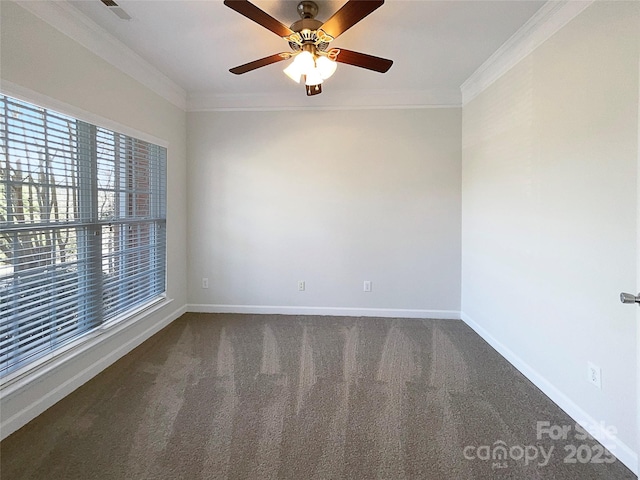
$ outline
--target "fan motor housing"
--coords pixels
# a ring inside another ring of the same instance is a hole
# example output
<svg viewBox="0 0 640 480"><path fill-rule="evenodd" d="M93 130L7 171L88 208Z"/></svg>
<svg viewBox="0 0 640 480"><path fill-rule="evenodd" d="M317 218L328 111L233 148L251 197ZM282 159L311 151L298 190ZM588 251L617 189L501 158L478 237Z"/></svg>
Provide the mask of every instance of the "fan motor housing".
<svg viewBox="0 0 640 480"><path fill-rule="evenodd" d="M295 51L301 51L304 44L315 44L318 50L323 51L328 47L328 42L318 42L317 31L324 23L314 18L318 12L318 7L315 2L308 0L303 0L298 4L297 9L301 19L293 23L290 27L291 30L299 34L301 43L289 40L290 47Z"/></svg>
<svg viewBox="0 0 640 480"><path fill-rule="evenodd" d="M308 29L314 31L318 29L322 26L323 22L312 18L303 18L293 23L290 27L290 29L296 32L300 32L303 30Z"/></svg>
<svg viewBox="0 0 640 480"><path fill-rule="evenodd" d="M303 45L309 43L316 44L317 49L323 51L330 45L326 42L318 42L317 31L322 26L323 22L310 18L304 18L293 23L290 27L291 30L299 34L302 40L302 45L295 42L289 41L290 47L295 51L301 50Z"/></svg>

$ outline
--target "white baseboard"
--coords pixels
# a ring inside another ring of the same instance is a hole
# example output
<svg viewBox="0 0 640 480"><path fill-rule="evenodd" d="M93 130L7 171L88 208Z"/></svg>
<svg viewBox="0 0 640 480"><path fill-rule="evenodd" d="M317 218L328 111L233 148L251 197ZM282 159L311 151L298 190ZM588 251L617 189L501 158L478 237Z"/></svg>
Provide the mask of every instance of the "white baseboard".
<svg viewBox="0 0 640 480"><path fill-rule="evenodd" d="M137 335L120 344L106 355L80 370L41 395L36 395L36 400L29 403L7 418L2 418L0 425L0 440L5 438L26 424L78 388L186 312L186 306L182 306L169 314ZM30 387L37 386L53 375L61 373L62 369L69 368L72 362L77 362L80 355L84 352L107 342L116 335L131 327L141 320L136 318L117 325L112 330L92 339L76 349L64 354L30 373L3 387L0 392L2 403L19 400L21 396L27 398L34 396L29 394Z"/></svg>
<svg viewBox="0 0 640 480"><path fill-rule="evenodd" d="M616 437L612 438L605 429L604 425L597 421L572 400L540 374L511 350L499 341L462 311L460 318L546 395L579 424L593 437L604 446L635 474L638 475L638 457L634 450Z"/></svg>
<svg viewBox="0 0 640 480"><path fill-rule="evenodd" d="M368 317L401 318L436 319L460 319L460 312L451 310L394 309L378 308L327 307L285 306L243 305L203 304L188 304L187 312L209 313L267 314L296 315L327 316L345 316Z"/></svg>

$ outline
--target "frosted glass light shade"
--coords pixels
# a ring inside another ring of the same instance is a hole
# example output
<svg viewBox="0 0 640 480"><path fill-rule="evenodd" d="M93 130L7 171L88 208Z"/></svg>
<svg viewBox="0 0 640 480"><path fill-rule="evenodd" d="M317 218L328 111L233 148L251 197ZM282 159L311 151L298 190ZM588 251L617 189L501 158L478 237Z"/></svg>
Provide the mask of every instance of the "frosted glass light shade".
<svg viewBox="0 0 640 480"><path fill-rule="evenodd" d="M318 85L322 83L323 79L320 73L319 69L315 68L306 74L305 86L306 85Z"/></svg>
<svg viewBox="0 0 640 480"><path fill-rule="evenodd" d="M316 66L322 79L327 79L333 75L336 70L337 66L336 62L331 60L325 56L319 56L316 60Z"/></svg>
<svg viewBox="0 0 640 480"><path fill-rule="evenodd" d="M303 75L308 75L316 69L314 56L309 51L303 51L296 55L294 59L288 67L283 70L286 75L297 83L299 84Z"/></svg>
<svg viewBox="0 0 640 480"><path fill-rule="evenodd" d="M297 55L294 60L294 63L297 64L301 74L306 75L310 71L315 68L314 56L308 51L303 51Z"/></svg>
<svg viewBox="0 0 640 480"><path fill-rule="evenodd" d="M302 76L302 74L300 71L299 66L295 63L295 59L288 67L283 70L284 73L290 78L297 83L301 83L300 82Z"/></svg>
<svg viewBox="0 0 640 480"><path fill-rule="evenodd" d="M296 55L293 61L283 70L286 75L297 83L300 83L303 77L307 86L320 85L326 79L332 76L337 67L337 63L326 56L322 55L315 56L310 52L305 50Z"/></svg>

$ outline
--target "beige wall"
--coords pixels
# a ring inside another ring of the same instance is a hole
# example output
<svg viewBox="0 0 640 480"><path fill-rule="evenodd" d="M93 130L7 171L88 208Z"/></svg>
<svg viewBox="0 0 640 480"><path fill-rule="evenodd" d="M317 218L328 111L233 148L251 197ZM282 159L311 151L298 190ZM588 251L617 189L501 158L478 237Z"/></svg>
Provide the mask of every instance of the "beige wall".
<svg viewBox="0 0 640 480"><path fill-rule="evenodd" d="M360 313L409 315L426 311L458 317L460 285L460 108L436 109L327 111L237 112L190 113L188 122L189 178L189 303L205 310L226 304L247 312L252 306L295 307L262 311L337 313ZM364 280L373 281L373 292L363 293ZM297 292L297 281L306 280L306 292ZM201 289L201 278L209 277L210 289Z"/></svg>
<svg viewBox="0 0 640 480"><path fill-rule="evenodd" d="M463 173L462 309L466 320L483 332L509 358L576 419L603 422L618 429L616 454L631 460L636 447L636 333L635 310L619 303L618 294L636 285L636 212L637 206L639 2L596 2L471 102L463 107L462 151ZM587 382L587 364L589 360L602 368L602 390Z"/></svg>
<svg viewBox="0 0 640 480"><path fill-rule="evenodd" d="M109 128L124 127L158 139L168 146L168 210L167 214L168 268L168 297L173 300L153 313L144 316L133 325L122 331L112 331L110 338L59 366L40 370L36 375L37 381L14 384L4 388L2 402L2 437L6 435L71 391L107 365L126 353L162 325L173 319L186 306L186 200L184 196L186 169L186 113L149 90L52 27L13 3L1 1L0 73L2 89L6 94L18 89L24 98L60 110L68 109L65 113L88 115L88 120L100 123L102 118Z"/></svg>

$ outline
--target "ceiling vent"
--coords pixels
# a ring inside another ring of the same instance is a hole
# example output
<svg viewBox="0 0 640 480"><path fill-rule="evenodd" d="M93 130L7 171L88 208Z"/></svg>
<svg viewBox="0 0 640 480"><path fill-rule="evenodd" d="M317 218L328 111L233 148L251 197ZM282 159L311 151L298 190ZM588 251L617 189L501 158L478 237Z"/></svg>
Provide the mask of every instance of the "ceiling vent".
<svg viewBox="0 0 640 480"><path fill-rule="evenodd" d="M132 17L118 5L115 1L111 0L100 0L106 6L116 15L123 20L130 20Z"/></svg>

